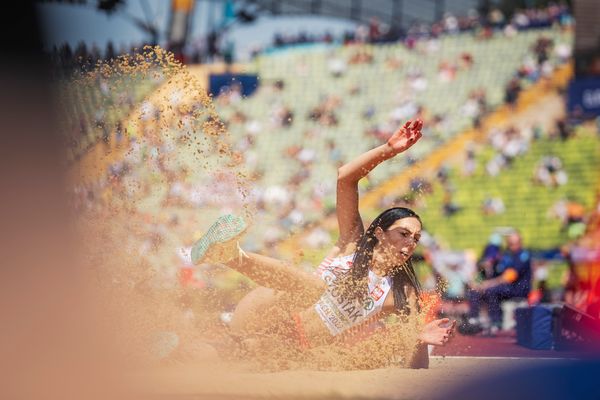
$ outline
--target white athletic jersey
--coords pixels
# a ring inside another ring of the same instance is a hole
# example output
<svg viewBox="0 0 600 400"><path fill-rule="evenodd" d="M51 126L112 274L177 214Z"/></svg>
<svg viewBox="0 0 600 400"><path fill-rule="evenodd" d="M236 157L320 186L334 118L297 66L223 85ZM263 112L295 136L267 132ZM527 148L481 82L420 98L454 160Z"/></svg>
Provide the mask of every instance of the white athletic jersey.
<svg viewBox="0 0 600 400"><path fill-rule="evenodd" d="M363 304L357 300L342 300L340 290L333 284L340 274L351 270L354 254L336 258L327 258L321 263L316 272L325 282L328 287L326 291L315 305L315 310L332 335L336 336L349 329L361 324L371 318L382 310L384 302L391 289L392 281L391 277L380 277L370 270L368 277L369 296Z"/></svg>

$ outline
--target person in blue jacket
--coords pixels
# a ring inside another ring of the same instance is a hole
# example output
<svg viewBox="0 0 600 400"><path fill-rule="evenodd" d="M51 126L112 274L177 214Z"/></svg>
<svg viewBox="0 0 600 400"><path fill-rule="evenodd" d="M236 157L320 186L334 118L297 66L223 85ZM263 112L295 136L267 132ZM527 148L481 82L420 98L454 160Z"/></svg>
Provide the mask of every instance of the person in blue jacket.
<svg viewBox="0 0 600 400"><path fill-rule="evenodd" d="M490 332L494 333L502 328L502 317L501 302L511 298L527 298L531 287L531 255L529 251L523 248L521 235L516 231L508 235L506 240L507 248L503 251L497 264L492 278L484 280L480 283L471 284L467 296L470 308L468 315L468 323L472 329L464 329L466 333L474 333L474 327L480 327L479 316L481 304L487 305L490 322Z"/></svg>

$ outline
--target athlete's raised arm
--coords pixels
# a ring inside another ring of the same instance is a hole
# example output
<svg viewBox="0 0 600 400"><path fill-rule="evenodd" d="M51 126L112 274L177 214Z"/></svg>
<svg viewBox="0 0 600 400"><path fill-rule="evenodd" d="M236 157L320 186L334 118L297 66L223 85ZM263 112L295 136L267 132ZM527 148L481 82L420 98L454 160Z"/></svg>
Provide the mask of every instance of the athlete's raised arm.
<svg viewBox="0 0 600 400"><path fill-rule="evenodd" d="M339 168L337 186L336 211L340 236L335 248L343 251L350 244L359 240L364 231L363 223L359 211L359 203L358 182L379 164L405 151L420 139L422 135L421 130L424 123L420 120L409 120L390 137L386 143L366 152Z"/></svg>

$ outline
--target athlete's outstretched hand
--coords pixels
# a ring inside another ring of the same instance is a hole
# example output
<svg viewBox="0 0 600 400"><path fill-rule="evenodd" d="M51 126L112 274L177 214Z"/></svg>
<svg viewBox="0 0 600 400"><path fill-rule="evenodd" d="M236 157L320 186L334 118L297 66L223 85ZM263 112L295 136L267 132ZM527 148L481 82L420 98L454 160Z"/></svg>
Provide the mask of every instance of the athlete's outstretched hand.
<svg viewBox="0 0 600 400"><path fill-rule="evenodd" d="M454 333L454 329L456 321L451 321L447 318L435 320L429 323L424 326L422 331L419 336L419 339L423 342L427 344L442 346L452 337Z"/></svg>
<svg viewBox="0 0 600 400"><path fill-rule="evenodd" d="M419 119L413 121L409 120L394 133L388 140L387 144L393 149L396 154L403 152L409 148L419 140L422 136L421 130L423 126L423 121Z"/></svg>

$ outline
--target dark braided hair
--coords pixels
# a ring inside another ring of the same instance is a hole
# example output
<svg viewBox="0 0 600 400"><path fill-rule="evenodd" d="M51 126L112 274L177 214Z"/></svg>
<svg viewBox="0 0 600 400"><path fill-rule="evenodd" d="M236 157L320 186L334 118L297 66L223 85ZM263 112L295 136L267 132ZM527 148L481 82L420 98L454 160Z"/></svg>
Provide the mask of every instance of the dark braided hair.
<svg viewBox="0 0 600 400"><path fill-rule="evenodd" d="M413 211L407 208L401 207L395 207L387 210L382 213L374 220L360 239L357 244L357 248L353 260L353 265L350 271L339 279L339 283L344 289L345 297L357 298L363 302L368 296L368 273L369 269L372 265L372 260L374 249L378 242L375 231L378 226L385 231L398 220L404 218L413 217L417 219L422 223L420 217ZM421 292L421 287L415 272L411 259L402 264L394 267L390 276L392 279L392 290L394 298L394 304L397 311L404 313L409 313L408 303L405 288L411 286L418 298Z"/></svg>

